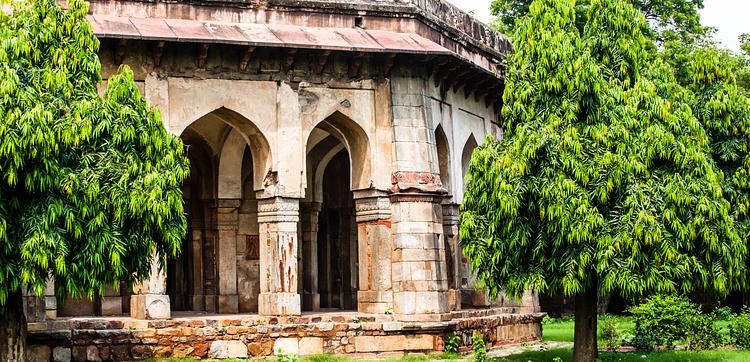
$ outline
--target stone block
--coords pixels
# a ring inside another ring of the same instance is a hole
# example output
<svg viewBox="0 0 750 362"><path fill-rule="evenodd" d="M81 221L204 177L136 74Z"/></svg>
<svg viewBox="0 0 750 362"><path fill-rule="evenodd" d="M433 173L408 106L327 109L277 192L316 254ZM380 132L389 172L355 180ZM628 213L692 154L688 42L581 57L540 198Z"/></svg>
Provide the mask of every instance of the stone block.
<svg viewBox="0 0 750 362"><path fill-rule="evenodd" d="M236 295L218 295L218 312L222 314L235 314L239 312L239 296L235 294Z"/></svg>
<svg viewBox="0 0 750 362"><path fill-rule="evenodd" d="M219 340L211 343L210 349L208 352L208 357L215 359L240 358L247 358L248 354L247 346L243 342L236 340Z"/></svg>
<svg viewBox="0 0 750 362"><path fill-rule="evenodd" d="M46 362L50 361L52 350L51 352L51 348L45 345L35 345L27 347L26 352L27 356L26 357L28 362Z"/></svg>
<svg viewBox="0 0 750 362"><path fill-rule="evenodd" d="M167 319L171 317L169 296L165 295L149 294L137 294L130 297L130 309L131 317L137 319Z"/></svg>
<svg viewBox="0 0 750 362"><path fill-rule="evenodd" d="M86 360L89 361L97 362L102 361L101 357L100 356L99 349L95 346L91 345L86 347Z"/></svg>
<svg viewBox="0 0 750 362"><path fill-rule="evenodd" d="M55 362L70 362L72 358L71 348L61 347L55 347L52 351L52 360Z"/></svg>
<svg viewBox="0 0 750 362"><path fill-rule="evenodd" d="M263 293L259 295L259 314L266 316L288 316L301 315L301 299L299 294L295 293Z"/></svg>
<svg viewBox="0 0 750 362"><path fill-rule="evenodd" d="M411 351L429 351L433 350L434 339L432 335L391 335L389 336L356 336L354 339L355 349L357 353L376 352Z"/></svg>
<svg viewBox="0 0 750 362"><path fill-rule="evenodd" d="M101 312L103 316L118 316L122 315L122 298L118 296L116 297L101 297Z"/></svg>
<svg viewBox="0 0 750 362"><path fill-rule="evenodd" d="M275 342L273 347L274 355L287 354L299 354L299 339L295 338L278 338Z"/></svg>
<svg viewBox="0 0 750 362"><path fill-rule="evenodd" d="M324 352L323 347L324 342L322 338L314 337L305 337L300 339L299 344L299 350L298 354L301 356L321 354Z"/></svg>

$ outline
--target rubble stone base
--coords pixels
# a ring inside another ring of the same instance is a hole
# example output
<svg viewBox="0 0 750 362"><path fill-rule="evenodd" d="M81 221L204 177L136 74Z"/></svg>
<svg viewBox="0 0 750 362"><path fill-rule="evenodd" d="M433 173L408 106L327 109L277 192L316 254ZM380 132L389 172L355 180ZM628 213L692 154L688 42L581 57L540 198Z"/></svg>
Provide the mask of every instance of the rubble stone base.
<svg viewBox="0 0 750 362"><path fill-rule="evenodd" d="M29 323L28 345L35 352L35 360L80 361L135 360L166 357L211 358L246 358L272 356L281 353L312 355L321 353L344 354L365 358L392 357L414 352L438 352L443 350L445 337L454 335L459 336L462 351L471 349L471 336L476 332L482 333L489 346L507 345L541 339L541 320L544 314L510 314L503 308L455 311L451 313L452 320L440 322L402 322L394 320L393 316L355 313L330 313L305 315L301 317L265 317L254 315L216 316L192 316L163 320L144 321L127 318L75 318L44 322Z"/></svg>

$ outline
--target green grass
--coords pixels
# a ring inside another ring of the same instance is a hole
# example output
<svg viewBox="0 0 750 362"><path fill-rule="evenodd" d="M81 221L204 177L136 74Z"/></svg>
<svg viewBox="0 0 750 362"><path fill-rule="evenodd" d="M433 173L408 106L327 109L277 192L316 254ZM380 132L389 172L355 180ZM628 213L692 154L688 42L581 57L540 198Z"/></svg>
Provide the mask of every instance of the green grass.
<svg viewBox="0 0 750 362"><path fill-rule="evenodd" d="M727 361L731 362L750 361L750 352L746 351L718 350L712 351L702 351L698 352L686 351L660 351L647 353L635 352L627 353L605 352L601 352L598 361L613 362L633 362L637 361L658 362L679 361L700 362ZM563 361L572 361L572 349L553 349L553 350L534 352L527 352L512 356L497 359L492 362L523 362L552 361L558 358Z"/></svg>
<svg viewBox="0 0 750 362"><path fill-rule="evenodd" d="M543 326L543 341L574 342L574 319L571 317L564 317L566 318L548 320ZM598 324L601 329L603 319L611 319L615 321L616 328L621 336L628 334L632 334L634 329L634 325L630 317L615 316L600 317ZM719 320L714 323L719 329L720 333L725 335L729 333L729 321ZM600 347L606 346L606 342L599 338L598 342Z"/></svg>

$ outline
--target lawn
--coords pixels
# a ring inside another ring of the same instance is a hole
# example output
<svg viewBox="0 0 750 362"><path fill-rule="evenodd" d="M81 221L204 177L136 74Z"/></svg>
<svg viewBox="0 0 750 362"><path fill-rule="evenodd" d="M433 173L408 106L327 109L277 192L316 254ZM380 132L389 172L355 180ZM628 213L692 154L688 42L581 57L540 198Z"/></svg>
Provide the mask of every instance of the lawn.
<svg viewBox="0 0 750 362"><path fill-rule="evenodd" d="M600 353L599 361L625 362L636 361L662 362L673 361L707 362L720 361L750 361L750 352L742 351L719 350L715 351L687 352L688 351L663 351L646 353L636 352L625 353L609 352L604 352ZM546 362L553 361L557 358L561 361L572 361L572 349L554 349L554 350L535 352L528 352L508 357L499 358L492 362L506 361L511 362L544 361Z"/></svg>

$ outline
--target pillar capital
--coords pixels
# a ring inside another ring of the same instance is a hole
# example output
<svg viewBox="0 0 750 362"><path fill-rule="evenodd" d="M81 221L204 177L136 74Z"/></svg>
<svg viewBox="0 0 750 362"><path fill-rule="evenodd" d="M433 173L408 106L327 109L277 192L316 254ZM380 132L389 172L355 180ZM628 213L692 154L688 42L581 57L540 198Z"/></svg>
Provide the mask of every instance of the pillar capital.
<svg viewBox="0 0 750 362"><path fill-rule="evenodd" d="M299 215L300 203L299 199L278 197L258 200L258 222L261 223L285 223L283 222L295 223L299 222Z"/></svg>
<svg viewBox="0 0 750 362"><path fill-rule="evenodd" d="M373 221L390 219L392 215L391 209L391 205L388 193L384 191L367 189L369 190L360 190L354 191L356 221L359 223Z"/></svg>

